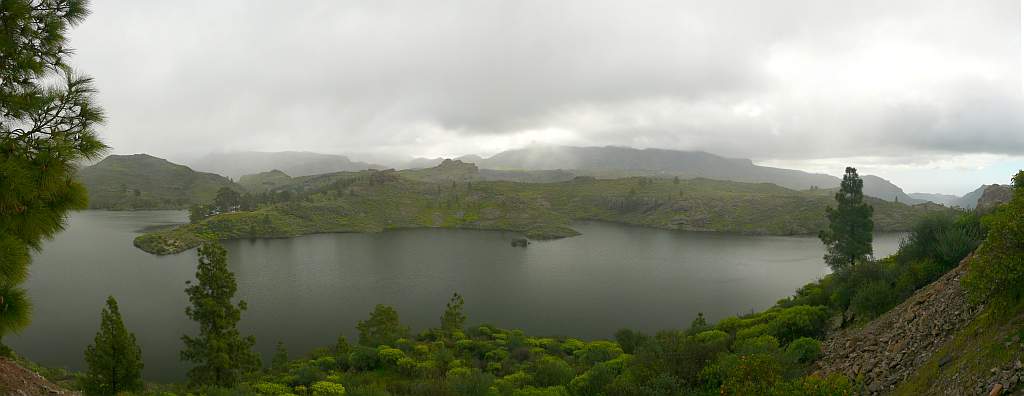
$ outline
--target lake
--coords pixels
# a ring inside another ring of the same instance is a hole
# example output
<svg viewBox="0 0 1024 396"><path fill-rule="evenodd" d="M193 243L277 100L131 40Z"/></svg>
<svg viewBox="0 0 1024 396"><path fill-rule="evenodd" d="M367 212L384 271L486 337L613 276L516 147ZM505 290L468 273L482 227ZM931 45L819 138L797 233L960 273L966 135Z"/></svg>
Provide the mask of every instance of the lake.
<svg viewBox="0 0 1024 396"><path fill-rule="evenodd" d="M516 233L489 231L426 229L394 231L376 234L321 234L289 239L241 240L224 242L239 285L239 296L250 304L241 321L242 333L257 336L257 348L267 362L277 340L283 341L293 356L333 344L340 333L356 341L355 323L366 318L375 304L391 304L414 332L436 325L449 297L456 291L464 295L469 324L489 323L505 328L519 328L533 335L567 335L587 339L608 338L623 326L648 331L687 326L699 311L711 320L767 308L802 285L826 274L821 243L815 237L768 237L669 231L613 224L585 222L573 225L583 235L514 249L510 244ZM89 211L73 214L66 230L47 243L35 257L27 287L33 304L33 323L19 335L7 335L3 341L28 358L44 365L80 369L84 367L82 352L95 336L107 294L117 298L128 329L135 333L142 348L147 380L168 381L183 379L186 368L179 360L180 336L197 328L185 317L185 282L194 278L196 251L169 256L152 256L133 247L132 239L146 228L187 222L186 211L115 212ZM898 248L899 234L878 234L875 239L876 256L892 254Z"/></svg>

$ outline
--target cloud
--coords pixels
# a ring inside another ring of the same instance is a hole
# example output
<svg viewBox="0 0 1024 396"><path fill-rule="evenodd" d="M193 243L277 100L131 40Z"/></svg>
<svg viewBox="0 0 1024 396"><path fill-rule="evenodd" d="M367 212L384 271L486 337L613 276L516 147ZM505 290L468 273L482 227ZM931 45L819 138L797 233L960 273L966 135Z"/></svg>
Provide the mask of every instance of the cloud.
<svg viewBox="0 0 1024 396"><path fill-rule="evenodd" d="M214 150L297 150L404 155L487 154L533 142L698 149L729 155L769 160L951 154L1024 154L1024 122L1020 86L1019 1L887 1L831 2L813 1L480 1L228 2L96 0L91 17L71 34L78 68L96 77L110 120L103 134L116 152L146 152L177 157Z"/></svg>

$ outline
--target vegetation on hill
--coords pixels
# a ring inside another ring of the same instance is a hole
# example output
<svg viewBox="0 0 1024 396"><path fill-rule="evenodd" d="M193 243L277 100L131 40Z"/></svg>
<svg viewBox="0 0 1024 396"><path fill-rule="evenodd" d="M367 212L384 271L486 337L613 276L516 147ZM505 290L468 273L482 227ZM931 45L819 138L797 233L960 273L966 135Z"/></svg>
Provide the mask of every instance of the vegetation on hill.
<svg viewBox="0 0 1024 396"><path fill-rule="evenodd" d="M266 192L291 183L292 179L289 175L282 171L275 169L270 171L247 175L243 175L238 181L238 184L248 191L255 193L259 193Z"/></svg>
<svg viewBox="0 0 1024 396"><path fill-rule="evenodd" d="M478 170L474 164L448 160L435 168L398 171L343 172L285 179L279 175L274 178L284 183L266 192L242 194L242 210L215 215L175 229L155 231L138 237L134 244L147 252L158 254L176 253L197 246L205 239L231 239L261 237L287 237L315 233L338 232L377 232L390 229L429 227L464 228L518 231L533 239L548 239L578 235L568 226L571 220L599 220L677 230L706 231L780 235L814 234L825 227L824 213L831 197L818 191L794 191L770 184L753 184L700 179L683 180L675 179L633 178L607 180L582 177L560 183L526 183L476 180ZM931 212L949 212L953 210L935 204L907 205L867 199L875 208L875 223L880 231L908 230L913 222Z"/></svg>
<svg viewBox="0 0 1024 396"><path fill-rule="evenodd" d="M214 198L218 190L225 187L241 190L241 188L225 177L209 173L196 172L186 166L175 164L163 159L143 154L133 155L111 155L96 164L84 168L79 171L77 177L89 192L89 207L96 209L127 210L150 209L184 209L194 204L209 202Z"/></svg>
<svg viewBox="0 0 1024 396"><path fill-rule="evenodd" d="M392 171L365 171L354 173L341 173L301 178L302 183L254 198L265 203L253 210L219 214L181 227L144 234L135 240L136 246L148 252L159 254L175 253L197 246L204 240L261 237L291 237L305 234L331 232L377 232L390 229L436 227L518 231L534 239L558 238L578 234L568 227L569 218L522 198L480 187L478 183L458 183L440 184L411 180Z"/></svg>

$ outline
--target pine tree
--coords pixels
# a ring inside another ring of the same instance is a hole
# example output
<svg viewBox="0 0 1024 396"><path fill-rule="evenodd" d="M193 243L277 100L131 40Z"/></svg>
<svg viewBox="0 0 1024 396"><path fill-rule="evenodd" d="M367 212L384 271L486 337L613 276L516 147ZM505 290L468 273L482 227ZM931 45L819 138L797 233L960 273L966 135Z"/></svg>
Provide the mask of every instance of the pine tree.
<svg viewBox="0 0 1024 396"><path fill-rule="evenodd" d="M819 237L826 247L825 262L831 267L834 272L842 272L854 266L857 262L865 260L873 254L872 246L873 232L872 207L863 201L863 180L859 177L855 168L847 167L841 185L840 190L835 196L837 203L837 208L828 207L825 212L829 222L829 227L820 233Z"/></svg>
<svg viewBox="0 0 1024 396"><path fill-rule="evenodd" d="M288 365L289 360L288 353L282 341L279 340L276 345L274 354L271 361L271 370L275 372L282 372L286 370Z"/></svg>
<svg viewBox="0 0 1024 396"><path fill-rule="evenodd" d="M143 387L142 376L143 362L141 356L141 350L136 341L134 334L128 332L124 325L116 300L111 296L106 300L107 306L102 310L100 328L96 335L93 344L88 346L83 354L88 367L83 380L83 388L88 394L105 395L112 395L127 391L140 391Z"/></svg>
<svg viewBox="0 0 1024 396"><path fill-rule="evenodd" d="M464 298L458 293L454 293L447 304L444 312L441 318L441 329L447 333L451 333L455 331L462 331L466 320L466 316L463 312Z"/></svg>
<svg viewBox="0 0 1024 396"><path fill-rule="evenodd" d="M0 336L25 327L31 318L28 298L20 285L27 277L31 250L38 250L43 240L63 229L68 211L85 208L87 203L86 190L73 178L77 162L97 158L107 148L98 140L94 127L103 120L102 110L94 104L91 78L72 72L66 61L72 51L67 47L66 30L81 22L88 13L85 0L2 0L0 4Z"/></svg>
<svg viewBox="0 0 1024 396"><path fill-rule="evenodd" d="M191 305L186 308L187 317L199 323L199 335L195 337L186 335L182 337L186 347L181 353L182 360L196 364L188 372L189 383L193 386L206 386L229 387L237 383L242 375L259 369L260 363L259 356L251 351L256 341L253 336L242 337L237 327L241 314L246 308L245 302L240 300L237 306L231 301L237 290L234 274L228 269L225 249L216 243L207 243L199 248L199 262L196 274L197 283L188 282L186 290Z"/></svg>
<svg viewBox="0 0 1024 396"><path fill-rule="evenodd" d="M366 346L375 347L382 345L393 345L397 339L407 337L409 329L401 325L397 311L393 307L377 304L369 319L357 322L357 329L359 333L359 344Z"/></svg>

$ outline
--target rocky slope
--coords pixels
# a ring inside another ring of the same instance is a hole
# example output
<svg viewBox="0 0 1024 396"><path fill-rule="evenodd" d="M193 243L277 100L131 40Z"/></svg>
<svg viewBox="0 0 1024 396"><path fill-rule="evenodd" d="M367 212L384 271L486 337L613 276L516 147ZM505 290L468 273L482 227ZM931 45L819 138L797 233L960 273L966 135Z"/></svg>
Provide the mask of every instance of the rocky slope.
<svg viewBox="0 0 1024 396"><path fill-rule="evenodd" d="M994 184L986 187L982 193L981 197L977 201L976 209L982 213L986 213L992 211L999 205L1003 203L1008 202L1013 198L1013 190L1011 186Z"/></svg>
<svg viewBox="0 0 1024 396"><path fill-rule="evenodd" d="M78 393L67 390L49 381L38 374L27 369L15 362L9 359L0 357L0 393L5 395L28 396L45 395L49 396L64 395L78 395Z"/></svg>
<svg viewBox="0 0 1024 396"><path fill-rule="evenodd" d="M822 345L823 356L816 364L817 374L841 373L863 382L865 394L943 394L947 395L986 394L998 389L997 394L1021 394L1020 383L1024 373L1020 361L1023 350L1019 335L1015 341L1011 336L1020 324L1015 321L988 321L985 306L970 304L959 281L969 267L970 255L957 267L932 284L918 291L909 299L863 327L846 329L830 335ZM986 354L993 344L999 351L997 360ZM993 342L971 342L973 339L987 339Z"/></svg>
<svg viewBox="0 0 1024 396"><path fill-rule="evenodd" d="M969 304L959 281L966 269L970 256L957 267L932 284L920 290L909 299L863 327L844 330L831 335L822 345L823 355L817 364L820 374L838 372L853 378L862 378L869 394L881 394L894 390L897 385L910 377L912 373L929 360L933 354L959 330L976 317L981 308Z"/></svg>

